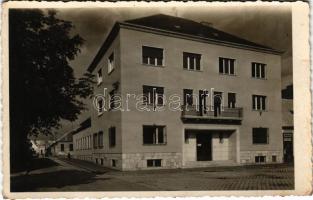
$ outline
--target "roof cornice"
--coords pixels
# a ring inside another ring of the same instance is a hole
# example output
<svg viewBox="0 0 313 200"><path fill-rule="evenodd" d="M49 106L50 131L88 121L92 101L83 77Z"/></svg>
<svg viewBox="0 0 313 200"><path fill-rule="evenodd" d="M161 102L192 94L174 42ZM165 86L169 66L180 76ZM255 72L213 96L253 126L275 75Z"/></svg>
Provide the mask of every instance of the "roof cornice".
<svg viewBox="0 0 313 200"><path fill-rule="evenodd" d="M124 22L120 22L121 27L135 30L139 30L151 33L159 34L174 37L179 38L196 41L203 42L231 47L232 47L260 52L273 54L280 55L285 52L272 49L259 47L255 47L253 46L236 43L229 42L220 40L217 40L210 38L198 36L182 33L161 29L140 25Z"/></svg>

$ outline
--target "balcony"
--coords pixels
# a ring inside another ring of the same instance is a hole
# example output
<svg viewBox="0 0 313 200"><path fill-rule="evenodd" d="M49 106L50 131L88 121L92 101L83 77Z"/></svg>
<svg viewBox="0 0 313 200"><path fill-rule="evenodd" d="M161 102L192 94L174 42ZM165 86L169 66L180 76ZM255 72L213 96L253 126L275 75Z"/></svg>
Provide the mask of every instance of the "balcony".
<svg viewBox="0 0 313 200"><path fill-rule="evenodd" d="M222 107L219 113L218 110L214 111L214 107L212 106L208 106L205 108L200 109L200 106L192 105L187 105L189 106L184 105L183 107L182 105L182 114L181 118L184 123L201 123L222 124L241 124L242 119L243 115L243 108L230 108Z"/></svg>

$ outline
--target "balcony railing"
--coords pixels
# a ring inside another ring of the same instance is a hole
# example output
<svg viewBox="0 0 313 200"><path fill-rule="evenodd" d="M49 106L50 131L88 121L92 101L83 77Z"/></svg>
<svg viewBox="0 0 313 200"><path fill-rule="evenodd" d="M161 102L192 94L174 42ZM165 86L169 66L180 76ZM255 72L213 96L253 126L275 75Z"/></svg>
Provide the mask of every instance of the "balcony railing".
<svg viewBox="0 0 313 200"><path fill-rule="evenodd" d="M215 110L213 106L209 106L203 107L205 106L187 105L189 106L183 105L182 108L182 119L203 119L224 120L240 120L241 122L243 115L243 108L235 108L221 107L220 109L216 109Z"/></svg>

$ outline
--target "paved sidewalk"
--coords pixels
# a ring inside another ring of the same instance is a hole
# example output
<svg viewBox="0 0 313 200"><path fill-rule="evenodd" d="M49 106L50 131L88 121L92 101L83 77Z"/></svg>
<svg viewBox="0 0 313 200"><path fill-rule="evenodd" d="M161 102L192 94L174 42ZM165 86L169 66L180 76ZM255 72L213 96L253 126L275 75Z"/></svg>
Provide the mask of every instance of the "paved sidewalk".
<svg viewBox="0 0 313 200"><path fill-rule="evenodd" d="M58 158L53 158L58 162L62 162L66 164L67 165L74 166L81 169L86 170L86 171L98 174L102 174L108 172L108 171L112 171L113 169L106 168L100 165L97 165L91 162L76 159Z"/></svg>
<svg viewBox="0 0 313 200"><path fill-rule="evenodd" d="M58 159L53 159L58 165L43 169L38 169L33 171L28 175L11 176L11 187L12 191L102 191L178 191L185 190L189 191L202 190L285 190L294 188L294 171L292 165L267 165L245 166L221 167L217 167L190 169L149 170L143 171L122 172L104 168L92 163L81 162L76 160L66 161ZM103 170L100 174L98 171L99 167Z"/></svg>

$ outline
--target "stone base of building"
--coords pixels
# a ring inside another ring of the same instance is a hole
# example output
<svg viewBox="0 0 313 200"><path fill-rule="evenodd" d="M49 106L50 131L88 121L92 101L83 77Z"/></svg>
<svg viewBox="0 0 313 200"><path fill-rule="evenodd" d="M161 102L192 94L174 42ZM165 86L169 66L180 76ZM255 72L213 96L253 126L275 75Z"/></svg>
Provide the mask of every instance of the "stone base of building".
<svg viewBox="0 0 313 200"><path fill-rule="evenodd" d="M168 169L181 168L182 164L182 154L180 153L131 153L129 154L123 154L122 156L123 164L123 170L127 171L136 170L164 169Z"/></svg>
<svg viewBox="0 0 313 200"><path fill-rule="evenodd" d="M278 163L282 163L283 161L283 152L279 151L241 151L240 154L240 163L243 164L265 164Z"/></svg>
<svg viewBox="0 0 313 200"><path fill-rule="evenodd" d="M268 164L283 163L283 155L281 151L241 151L240 154L240 163L232 160L220 161L191 161L183 163L182 160L182 153L130 153L126 154L116 153L95 153L87 155L75 155L74 158L92 162L99 165L106 167L123 171L147 170L162 169L189 168L205 167L216 166L233 166L255 164Z"/></svg>

